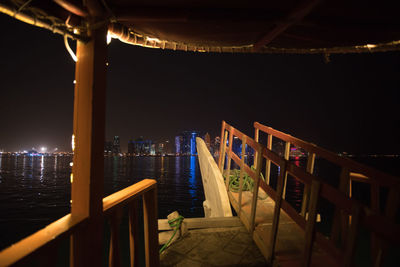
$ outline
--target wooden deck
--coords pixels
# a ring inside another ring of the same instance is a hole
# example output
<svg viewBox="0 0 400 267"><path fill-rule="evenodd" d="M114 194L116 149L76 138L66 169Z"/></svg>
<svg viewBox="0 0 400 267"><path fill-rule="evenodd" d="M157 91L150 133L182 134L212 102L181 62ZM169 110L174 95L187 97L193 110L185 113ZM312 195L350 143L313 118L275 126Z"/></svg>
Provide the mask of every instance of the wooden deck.
<svg viewBox="0 0 400 267"><path fill-rule="evenodd" d="M305 231L299 226L281 209L279 223L277 241L276 243L274 259L274 266L300 266L304 254L305 238ZM258 199L257 204L255 220L255 230L253 234L253 239L266 259L268 257L267 252L269 249L270 244L275 203L271 198L267 197L265 200ZM253 195L250 191L242 191L242 206L240 216L240 218L248 230L250 225L251 202ZM338 266L332 259L317 246L314 246L312 256L311 266ZM229 192L229 196L231 203L235 210L239 214L239 207L238 203L239 193Z"/></svg>
<svg viewBox="0 0 400 267"><path fill-rule="evenodd" d="M203 266L215 267L220 266L263 267L268 266L266 261L259 249L252 239L249 233L242 224L241 226L217 228L206 228L190 230L188 234L175 242L166 250L160 255L160 266L167 267L184 267L188 266L192 267Z"/></svg>

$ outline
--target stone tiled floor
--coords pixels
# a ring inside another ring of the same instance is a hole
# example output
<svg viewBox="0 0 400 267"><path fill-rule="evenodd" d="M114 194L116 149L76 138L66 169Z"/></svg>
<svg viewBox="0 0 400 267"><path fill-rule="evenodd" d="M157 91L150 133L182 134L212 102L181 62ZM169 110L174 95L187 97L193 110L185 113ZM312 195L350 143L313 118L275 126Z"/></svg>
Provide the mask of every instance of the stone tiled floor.
<svg viewBox="0 0 400 267"><path fill-rule="evenodd" d="M211 266L247 266L245 267L268 266L263 256L244 227L233 227L231 228L218 228L198 230L192 230L183 238L172 244L161 256L161 266L180 266L184 267Z"/></svg>

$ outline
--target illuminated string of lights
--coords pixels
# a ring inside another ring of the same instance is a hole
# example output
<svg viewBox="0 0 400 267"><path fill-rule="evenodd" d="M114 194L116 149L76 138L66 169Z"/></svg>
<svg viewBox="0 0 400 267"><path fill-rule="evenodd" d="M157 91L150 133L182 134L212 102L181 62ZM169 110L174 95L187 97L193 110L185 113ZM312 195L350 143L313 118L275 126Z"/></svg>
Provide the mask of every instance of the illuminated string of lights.
<svg viewBox="0 0 400 267"><path fill-rule="evenodd" d="M200 52L237 53L254 53L253 48L255 44L250 44L239 46L212 46L179 42L171 40L161 40L154 36L149 36L138 33L133 28L129 28L115 22L116 20L115 16L107 5L105 1L101 1L110 15L109 33L110 37L107 38L109 44L112 38L116 38L123 42L128 44L150 48ZM24 22L29 24L47 29L55 33L68 36L71 39L87 41L89 37L85 35L87 31L84 30L75 32L76 28L70 26L68 22L65 22L56 17L48 15L42 10L30 6L30 0L25 1L19 0L10 0L13 6L0 3L0 12L4 13ZM268 46L263 47L255 53L293 54L319 54L328 55L326 54L365 53L395 51L400 51L400 40L383 43L369 43L365 45L311 48L287 48Z"/></svg>
<svg viewBox="0 0 400 267"><path fill-rule="evenodd" d="M64 43L67 50L71 56L74 61L77 62L78 58L77 60L77 57L71 48L68 42L68 38L65 34L64 37Z"/></svg>

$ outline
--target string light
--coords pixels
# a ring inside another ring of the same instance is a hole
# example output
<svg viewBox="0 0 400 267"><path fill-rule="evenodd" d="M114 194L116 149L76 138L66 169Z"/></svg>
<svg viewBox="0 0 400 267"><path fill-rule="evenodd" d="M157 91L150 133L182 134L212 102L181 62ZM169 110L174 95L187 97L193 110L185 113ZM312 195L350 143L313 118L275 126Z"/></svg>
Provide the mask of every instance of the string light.
<svg viewBox="0 0 400 267"><path fill-rule="evenodd" d="M77 58L75 54L69 45L68 40L68 36L66 35L64 35L64 43L67 50L71 56L74 61L77 62Z"/></svg>

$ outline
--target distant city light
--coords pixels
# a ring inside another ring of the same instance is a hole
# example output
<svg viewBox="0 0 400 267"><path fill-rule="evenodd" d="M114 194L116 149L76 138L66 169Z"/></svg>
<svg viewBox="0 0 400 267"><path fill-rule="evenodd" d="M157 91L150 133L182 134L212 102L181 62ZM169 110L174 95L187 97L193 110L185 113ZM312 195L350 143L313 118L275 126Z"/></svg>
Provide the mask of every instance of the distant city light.
<svg viewBox="0 0 400 267"><path fill-rule="evenodd" d="M47 150L47 148L45 147L41 147L41 151L44 152L48 151Z"/></svg>

